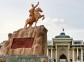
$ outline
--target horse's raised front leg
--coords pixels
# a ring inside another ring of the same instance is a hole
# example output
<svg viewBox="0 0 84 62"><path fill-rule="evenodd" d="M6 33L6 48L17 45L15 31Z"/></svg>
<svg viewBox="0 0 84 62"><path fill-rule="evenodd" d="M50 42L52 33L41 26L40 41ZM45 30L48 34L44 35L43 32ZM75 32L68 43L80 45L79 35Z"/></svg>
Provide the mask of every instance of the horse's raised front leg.
<svg viewBox="0 0 84 62"><path fill-rule="evenodd" d="M43 20L46 18L44 17L46 16L42 15L43 18L41 19Z"/></svg>

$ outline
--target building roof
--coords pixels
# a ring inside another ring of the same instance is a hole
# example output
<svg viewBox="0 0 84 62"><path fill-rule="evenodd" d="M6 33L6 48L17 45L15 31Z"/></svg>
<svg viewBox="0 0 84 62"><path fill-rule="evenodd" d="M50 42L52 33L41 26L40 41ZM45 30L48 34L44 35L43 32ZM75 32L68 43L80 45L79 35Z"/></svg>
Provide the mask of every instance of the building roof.
<svg viewBox="0 0 84 62"><path fill-rule="evenodd" d="M56 38L69 38L71 37L67 35L63 32L61 33L59 33L61 34L54 37Z"/></svg>

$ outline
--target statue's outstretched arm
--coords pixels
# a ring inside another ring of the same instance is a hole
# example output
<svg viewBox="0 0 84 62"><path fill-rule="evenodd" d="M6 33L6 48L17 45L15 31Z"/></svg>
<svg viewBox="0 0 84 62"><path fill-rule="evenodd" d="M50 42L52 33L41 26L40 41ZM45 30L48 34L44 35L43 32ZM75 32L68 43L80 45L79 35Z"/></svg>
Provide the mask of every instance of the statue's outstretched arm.
<svg viewBox="0 0 84 62"><path fill-rule="evenodd" d="M35 8L39 5L39 1L35 6Z"/></svg>

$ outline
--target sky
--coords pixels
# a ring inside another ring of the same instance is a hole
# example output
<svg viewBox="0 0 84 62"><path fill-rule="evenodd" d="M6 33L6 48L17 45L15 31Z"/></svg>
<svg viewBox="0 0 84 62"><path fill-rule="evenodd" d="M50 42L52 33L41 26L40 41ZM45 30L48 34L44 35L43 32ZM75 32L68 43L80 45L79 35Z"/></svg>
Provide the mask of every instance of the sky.
<svg viewBox="0 0 84 62"><path fill-rule="evenodd" d="M3 41L8 39L8 33L14 33L12 32L19 30L17 29L23 28L25 24L25 20L28 18L29 14L29 10L31 7L31 3L35 4L39 1L40 3L38 7L40 7L43 11L42 15L43 13L45 16L45 20L42 21L41 19L38 21L37 26L42 25L44 25L48 30L48 35L47 33L48 40L53 40L51 39L58 35L62 32L62 28L66 29L65 30L66 35L68 35L75 40L84 40L84 0L0 0L0 42L4 42Z"/></svg>

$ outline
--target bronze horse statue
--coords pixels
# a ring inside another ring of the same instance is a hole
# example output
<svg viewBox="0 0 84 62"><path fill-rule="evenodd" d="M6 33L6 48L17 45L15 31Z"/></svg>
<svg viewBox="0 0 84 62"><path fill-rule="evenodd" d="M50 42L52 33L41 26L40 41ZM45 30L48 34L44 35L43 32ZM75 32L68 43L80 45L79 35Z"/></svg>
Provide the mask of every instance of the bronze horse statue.
<svg viewBox="0 0 84 62"><path fill-rule="evenodd" d="M34 16L32 16L26 20L25 26L23 27L27 27L28 23L30 28L31 25L32 27L32 25L35 21L35 27L37 23L37 22L41 17L43 21L43 19L45 19L44 15L39 14L44 11L40 10L42 9L38 7L38 9L37 7L34 11Z"/></svg>

